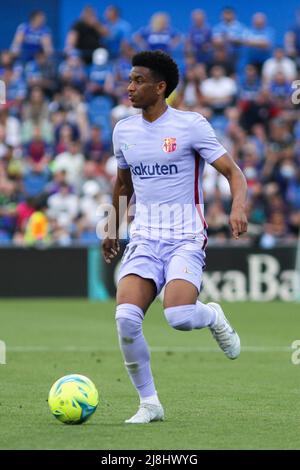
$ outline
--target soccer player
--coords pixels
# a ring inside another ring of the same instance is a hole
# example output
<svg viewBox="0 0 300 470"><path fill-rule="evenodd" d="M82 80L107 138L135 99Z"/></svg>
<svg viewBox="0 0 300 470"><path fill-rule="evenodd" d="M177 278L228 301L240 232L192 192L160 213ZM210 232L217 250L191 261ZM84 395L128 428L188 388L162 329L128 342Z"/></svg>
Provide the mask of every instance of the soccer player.
<svg viewBox="0 0 300 470"><path fill-rule="evenodd" d="M164 314L169 325L178 330L187 331L209 327L215 339L228 358L236 359L240 352L240 338L226 318L220 305L212 302L205 305L198 300L202 271L205 265L206 225L203 213L201 182L205 162L211 164L228 179L233 199L230 221L233 237L237 238L248 229L245 208L247 186L242 172L218 141L209 123L198 113L175 110L166 104L166 99L177 86L179 77L177 65L170 56L161 51L143 51L133 56L128 91L133 107L142 109L142 113L119 121L114 128L113 137L114 151L118 164L118 172L113 195L113 202L116 218L116 228L112 222L115 216L111 212L107 227L107 235L102 244L104 258L108 264L119 251L118 230L122 215L120 196L125 197L128 205L135 192L136 210L131 227L130 239L123 256L118 280L116 318L120 345L129 376L140 397L140 405L137 413L125 422L140 424L164 419L164 411L157 394L151 370L149 350L142 331L142 323L147 309L165 284L164 301Z"/></svg>

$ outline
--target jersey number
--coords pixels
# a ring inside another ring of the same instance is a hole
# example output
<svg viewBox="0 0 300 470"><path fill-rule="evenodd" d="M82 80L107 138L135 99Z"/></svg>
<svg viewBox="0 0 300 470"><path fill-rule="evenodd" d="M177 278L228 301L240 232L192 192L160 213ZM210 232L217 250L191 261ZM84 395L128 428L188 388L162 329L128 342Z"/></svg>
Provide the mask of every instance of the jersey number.
<svg viewBox="0 0 300 470"><path fill-rule="evenodd" d="M122 257L122 262L126 261L124 260L128 261L135 251L137 247L137 245L132 245L130 246L129 244L127 245Z"/></svg>

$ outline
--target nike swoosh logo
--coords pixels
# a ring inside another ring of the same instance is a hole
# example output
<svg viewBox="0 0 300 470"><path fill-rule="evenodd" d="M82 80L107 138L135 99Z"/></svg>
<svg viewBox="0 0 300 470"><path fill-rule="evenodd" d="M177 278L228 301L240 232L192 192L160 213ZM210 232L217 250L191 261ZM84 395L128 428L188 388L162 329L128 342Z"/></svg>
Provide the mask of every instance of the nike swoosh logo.
<svg viewBox="0 0 300 470"><path fill-rule="evenodd" d="M185 273L190 274L194 274L192 272L188 271L188 270L187 266L183 271Z"/></svg>
<svg viewBox="0 0 300 470"><path fill-rule="evenodd" d="M125 150L125 151L130 149L131 148L135 147L137 145L135 144L124 144L123 146L123 150Z"/></svg>

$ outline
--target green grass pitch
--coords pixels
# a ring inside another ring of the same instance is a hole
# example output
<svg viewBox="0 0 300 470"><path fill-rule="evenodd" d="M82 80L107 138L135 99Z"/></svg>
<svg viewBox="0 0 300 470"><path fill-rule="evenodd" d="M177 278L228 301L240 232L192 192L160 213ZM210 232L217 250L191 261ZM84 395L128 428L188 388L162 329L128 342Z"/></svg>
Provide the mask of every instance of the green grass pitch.
<svg viewBox="0 0 300 470"><path fill-rule="evenodd" d="M208 330L185 332L174 331L166 324L160 302L153 303L144 324L144 331L152 350L152 367L158 391L166 413L166 422L146 425L126 425L122 422L136 411L138 400L125 371L119 350L114 321L114 303L93 303L83 300L0 300L0 338L7 346L6 364L0 366L0 449L9 449L198 449L299 449L300 397L300 365L293 365L291 360L292 342L300 338L300 307L296 304L272 303L245 303L223 304L225 311L240 335L243 349L239 359L231 362L218 349ZM50 414L47 403L47 395L51 385L58 377L72 373L84 374L93 380L100 393L100 406L89 421L79 426L63 425Z"/></svg>

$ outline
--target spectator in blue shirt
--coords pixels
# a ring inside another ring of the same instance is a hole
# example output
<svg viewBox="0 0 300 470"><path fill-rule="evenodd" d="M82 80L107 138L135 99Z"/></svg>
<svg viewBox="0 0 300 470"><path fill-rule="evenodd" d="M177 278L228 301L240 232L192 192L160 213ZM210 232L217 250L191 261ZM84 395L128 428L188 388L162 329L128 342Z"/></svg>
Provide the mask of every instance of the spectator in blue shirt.
<svg viewBox="0 0 300 470"><path fill-rule="evenodd" d="M71 85L76 87L83 92L85 83L87 79L86 71L85 70L85 66L80 56L80 52L75 50L70 51L65 61L61 63L58 69L58 75L63 85Z"/></svg>
<svg viewBox="0 0 300 470"><path fill-rule="evenodd" d="M12 67L6 67L2 76L2 80L4 81L6 88L6 100L10 105L10 115L18 117L20 112L21 106L26 97L27 91L27 85L23 78L19 76L14 76L14 71Z"/></svg>
<svg viewBox="0 0 300 470"><path fill-rule="evenodd" d="M113 94L113 76L111 67L108 61L108 53L106 49L102 48L99 48L94 51L92 58L93 63L90 70L89 77L89 82L87 88L87 97L89 101L94 95L98 95Z"/></svg>
<svg viewBox="0 0 300 470"><path fill-rule="evenodd" d="M279 107L285 109L289 108L292 105L291 100L291 95L293 90L290 82L285 76L283 72L279 70L274 76L271 80L269 84L269 91L274 103Z"/></svg>
<svg viewBox="0 0 300 470"><path fill-rule="evenodd" d="M134 36L134 40L140 49L158 50L159 49L170 54L179 44L181 39L181 35L170 25L170 19L167 14L162 12L158 12L153 15L149 25L141 28Z"/></svg>
<svg viewBox="0 0 300 470"><path fill-rule="evenodd" d="M256 99L261 89L261 80L258 73L257 69L253 64L248 64L245 69L245 71L240 80L239 87L239 99L245 101L252 101Z"/></svg>
<svg viewBox="0 0 300 470"><path fill-rule="evenodd" d="M45 189L47 184L51 177L50 171L43 161L33 163L25 173L23 177L23 184L24 192L27 197L30 196L32 197L41 195Z"/></svg>
<svg viewBox="0 0 300 470"><path fill-rule="evenodd" d="M45 14L40 9L31 13L28 23L23 23L19 25L15 34L11 48L12 52L23 61L26 62L33 59L36 54L41 51L44 51L46 55L51 55L53 51L52 40L50 29L46 25L46 19Z"/></svg>
<svg viewBox="0 0 300 470"><path fill-rule="evenodd" d="M296 13L296 23L286 32L285 37L285 49L288 56L296 60L297 65L299 66L300 60L300 8Z"/></svg>
<svg viewBox="0 0 300 470"><path fill-rule="evenodd" d="M115 92L118 97L122 97L126 93L127 95L128 79L129 75L132 68L132 58L135 52L133 45L129 42L123 42L121 49L121 52L119 56L114 62L113 68L114 82L114 88Z"/></svg>
<svg viewBox="0 0 300 470"><path fill-rule="evenodd" d="M186 46L187 52L192 52L196 58L197 62L202 62L207 63L210 61L212 53L212 32L210 27L206 23L206 19L204 11L198 9L194 9L191 14L192 23L187 36Z"/></svg>
<svg viewBox="0 0 300 470"><path fill-rule="evenodd" d="M4 80L3 79L2 77L4 73L6 68L12 68L13 70L13 75L15 79L21 78L23 74L23 65L19 62L15 60L13 54L8 50L2 50L0 54L0 79Z"/></svg>
<svg viewBox="0 0 300 470"><path fill-rule="evenodd" d="M247 56L248 62L256 66L259 72L261 71L263 62L272 56L272 49L274 41L274 30L267 26L266 14L258 12L253 15L252 20L252 27L248 31L245 39L245 43L248 47Z"/></svg>
<svg viewBox="0 0 300 470"><path fill-rule="evenodd" d="M111 5L106 8L104 15L105 15L105 25L107 29L108 33L104 38L104 44L107 49L109 53L110 59L114 59L118 57L120 53L121 49L122 43L129 40L131 35L131 25L126 21L120 17L120 13L119 8L113 5Z"/></svg>
<svg viewBox="0 0 300 470"><path fill-rule="evenodd" d="M229 54L236 63L237 59L238 61L240 48L244 42L246 27L236 19L236 15L234 9L230 7L223 8L221 22L216 25L213 29L213 43L217 46L221 44L225 44Z"/></svg>
<svg viewBox="0 0 300 470"><path fill-rule="evenodd" d="M57 80L55 67L53 62L42 50L36 54L34 59L26 64L24 71L25 78L27 83L29 87L38 86L42 88L45 92L48 97L51 97L53 93L57 87Z"/></svg>

